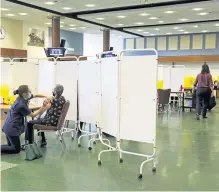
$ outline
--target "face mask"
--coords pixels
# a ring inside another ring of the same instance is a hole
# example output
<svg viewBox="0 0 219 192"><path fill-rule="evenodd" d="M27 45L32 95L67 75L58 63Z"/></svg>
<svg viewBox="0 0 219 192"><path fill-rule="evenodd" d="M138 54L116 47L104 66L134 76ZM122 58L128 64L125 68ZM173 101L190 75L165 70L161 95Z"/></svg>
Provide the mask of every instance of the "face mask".
<svg viewBox="0 0 219 192"><path fill-rule="evenodd" d="M28 93L28 98L29 100L32 96L32 94L30 93Z"/></svg>

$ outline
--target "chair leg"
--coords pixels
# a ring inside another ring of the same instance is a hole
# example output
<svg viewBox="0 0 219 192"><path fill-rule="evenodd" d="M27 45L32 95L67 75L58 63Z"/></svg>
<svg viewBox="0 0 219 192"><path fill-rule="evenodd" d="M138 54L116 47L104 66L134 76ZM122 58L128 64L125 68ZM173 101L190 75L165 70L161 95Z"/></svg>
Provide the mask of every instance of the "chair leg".
<svg viewBox="0 0 219 192"><path fill-rule="evenodd" d="M65 147L63 148L66 148L66 145L62 135L59 130L58 132L60 139L61 144Z"/></svg>

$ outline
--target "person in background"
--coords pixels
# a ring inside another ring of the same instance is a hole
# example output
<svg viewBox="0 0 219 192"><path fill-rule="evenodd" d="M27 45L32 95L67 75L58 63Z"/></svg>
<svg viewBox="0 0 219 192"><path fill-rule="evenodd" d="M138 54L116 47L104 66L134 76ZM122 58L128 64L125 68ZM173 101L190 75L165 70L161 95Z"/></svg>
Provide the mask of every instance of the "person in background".
<svg viewBox="0 0 219 192"><path fill-rule="evenodd" d="M194 87L197 87L196 94L196 119L199 120L200 120L201 110L201 106L204 100L204 104L202 114L203 118L207 118L206 113L207 115L207 110L209 103L211 95L212 93L213 95L213 86L212 77L210 73L209 67L207 64L203 64L202 67L201 73L197 75L196 80L194 84Z"/></svg>
<svg viewBox="0 0 219 192"><path fill-rule="evenodd" d="M59 118L60 115L64 104L66 101L64 97L62 96L64 89L65 88L61 85L56 85L54 89L53 90L53 96L51 97L47 97L45 101L44 100L44 105L46 106L50 105L50 108L48 109L44 118L30 121L27 124L27 128L25 134L25 140L30 144L32 144L34 140L34 134L33 125L37 124L44 125L53 126L57 126ZM41 142L41 146L45 146L47 145L45 135L43 131L41 134L42 139Z"/></svg>
<svg viewBox="0 0 219 192"><path fill-rule="evenodd" d="M25 126L25 120L26 116L35 117L41 113L42 113L48 109L47 105L41 107L40 109L33 112L28 108L28 100L32 98L33 96L30 91L28 85L21 85L14 93L19 95L12 106L11 107L10 112L3 126L3 127L2 131L5 133L7 141L7 145L1 145L1 153L4 154L12 154L19 153L21 149L20 136L24 132Z"/></svg>

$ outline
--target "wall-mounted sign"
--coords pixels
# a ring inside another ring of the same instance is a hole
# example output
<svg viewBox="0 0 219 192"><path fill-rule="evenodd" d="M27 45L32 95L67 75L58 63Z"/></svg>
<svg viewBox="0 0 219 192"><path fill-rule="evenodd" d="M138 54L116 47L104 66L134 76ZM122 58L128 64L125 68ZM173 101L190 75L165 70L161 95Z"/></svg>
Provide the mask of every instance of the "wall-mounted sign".
<svg viewBox="0 0 219 192"><path fill-rule="evenodd" d="M6 35L5 29L1 26L0 31L0 38L1 40L5 39Z"/></svg>

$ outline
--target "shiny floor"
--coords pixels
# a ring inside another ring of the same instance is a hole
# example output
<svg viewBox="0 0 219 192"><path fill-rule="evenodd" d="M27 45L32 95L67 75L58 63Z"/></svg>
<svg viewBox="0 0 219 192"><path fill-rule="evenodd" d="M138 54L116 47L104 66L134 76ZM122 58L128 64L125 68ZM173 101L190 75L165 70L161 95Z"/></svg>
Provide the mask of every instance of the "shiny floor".
<svg viewBox="0 0 219 192"><path fill-rule="evenodd" d="M76 142L72 142L69 136L64 137L68 147L63 154L59 141L55 139L55 135L48 136L48 146L44 150L44 157L40 159L29 162L24 160L24 152L18 155L2 155L1 161L19 165L10 169L5 170L1 172L1 189L4 191L10 191L14 190L19 191L60 191L75 190L80 191L84 190L89 191L96 191L111 190L124 191L157 190L162 191L166 190L171 191L184 191L188 190L205 191L215 191L219 189L219 106L207 115L210 117L206 120L195 121L193 112L186 112L180 115L176 113L170 113L170 116L160 114L157 123L157 174L152 174L152 163L146 164L143 171L143 180L137 180L140 164L144 159L140 157L125 155L123 156L124 162L120 165L117 153L107 153L102 156L102 166L98 168L97 161L97 156L100 150L105 148L98 141L91 151L87 150L87 139L83 140L81 148L78 148ZM126 141L122 143L123 148L132 151L148 152L150 146L133 142ZM6 141L2 133L2 143Z"/></svg>

